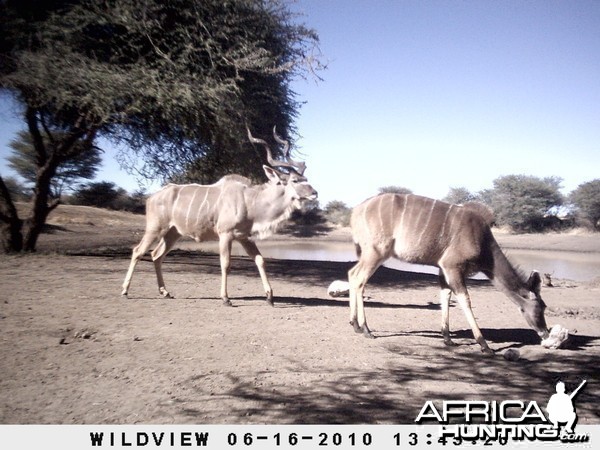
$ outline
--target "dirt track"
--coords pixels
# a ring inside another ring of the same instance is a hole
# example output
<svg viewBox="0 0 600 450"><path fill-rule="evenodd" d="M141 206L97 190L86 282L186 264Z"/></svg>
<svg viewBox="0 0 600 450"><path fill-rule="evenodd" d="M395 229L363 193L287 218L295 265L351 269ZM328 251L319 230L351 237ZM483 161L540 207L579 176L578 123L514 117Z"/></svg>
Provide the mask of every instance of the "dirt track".
<svg viewBox="0 0 600 450"><path fill-rule="evenodd" d="M588 284L564 283L544 291L549 326L558 323L577 331L568 350L544 350L514 305L486 282L470 283L475 315L490 346L500 354L490 358L482 355L459 308L451 308L451 325L458 348L445 348L439 333L440 315L436 277L380 269L368 285L367 317L377 339L369 340L354 334L348 323L347 300L327 297L326 287L332 280L343 278L350 264L267 260L267 270L276 294L276 307L266 306L254 265L245 258L234 258L229 286L234 308L220 306L218 257L179 251L169 256L165 264L166 285L176 296L175 300L158 298L152 263L140 262L127 300L118 296L130 255L119 246L94 251L121 236L127 247L140 238L130 229L92 227L97 233L83 233L76 225L62 223L60 232L42 237L41 249L75 250L73 255L52 254L0 257L0 423L329 423L412 423L426 400L534 400L545 406L559 377L571 390L584 378L589 381L575 401L580 424L600 423L600 289L597 282ZM500 356L509 347L519 348L522 359L513 363Z"/></svg>

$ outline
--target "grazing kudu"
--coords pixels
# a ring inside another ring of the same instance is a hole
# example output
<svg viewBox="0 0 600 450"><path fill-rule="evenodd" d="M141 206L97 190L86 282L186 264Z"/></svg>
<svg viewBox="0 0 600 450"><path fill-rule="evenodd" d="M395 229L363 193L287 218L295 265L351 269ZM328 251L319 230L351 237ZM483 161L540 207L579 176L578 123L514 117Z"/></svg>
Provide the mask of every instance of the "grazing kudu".
<svg viewBox="0 0 600 450"><path fill-rule="evenodd" d="M448 345L453 345L449 331L449 304L451 293L455 295L483 352L493 353L487 344L477 324L471 308L471 303L464 279L480 270L519 307L529 325L544 339L549 335L544 316L545 305L540 295L541 278L535 271L527 278L511 265L494 238L490 228L493 219L491 213L482 204L470 203L463 206L451 204L415 195L385 194L368 199L353 209L351 220L352 236L358 253L358 262L349 272L350 296L350 320L356 332L361 332L368 337L373 337L367 325L364 309L363 293L366 283L378 267L391 256L407 262L440 267L439 279L441 287L442 331L444 342Z"/></svg>
<svg viewBox="0 0 600 450"><path fill-rule="evenodd" d="M278 226L289 217L293 210L300 208L303 201L317 199L317 193L304 177L305 163L291 160L289 156L289 144L278 136L273 129L275 140L285 145L284 152L286 161L274 160L268 145L264 140L254 138L248 129L248 135L251 142L265 145L268 163L274 167L287 167L287 174L265 165L263 169L269 181L260 185L253 185L249 179L238 175L228 175L211 185L188 184L184 185L169 184L148 198L146 205L146 231L140 243L133 250L131 262L123 286L122 295L127 295L133 273L137 263L155 241L161 240L151 253L155 268L160 295L171 297L170 293L166 290L161 268L164 258L182 234L198 241L218 240L222 278L220 295L225 305L231 306L227 291L227 277L230 267L230 257L233 240L238 241L256 264L266 293L267 302L273 306L273 292L266 275L263 258L252 238L256 236L263 238L275 232Z"/></svg>

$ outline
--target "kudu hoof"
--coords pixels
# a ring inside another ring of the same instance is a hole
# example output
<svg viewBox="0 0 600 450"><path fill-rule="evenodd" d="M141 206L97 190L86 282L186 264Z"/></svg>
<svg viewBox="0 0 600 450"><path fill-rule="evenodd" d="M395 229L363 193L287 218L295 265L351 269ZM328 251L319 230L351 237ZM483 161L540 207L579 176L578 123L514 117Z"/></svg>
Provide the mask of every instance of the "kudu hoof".
<svg viewBox="0 0 600 450"><path fill-rule="evenodd" d="M444 342L445 346L453 348L459 346L455 342L450 339L444 339Z"/></svg>
<svg viewBox="0 0 600 450"><path fill-rule="evenodd" d="M159 290L160 295L164 298L171 299L175 298L163 287L162 286Z"/></svg>
<svg viewBox="0 0 600 450"><path fill-rule="evenodd" d="M484 347L486 348L481 348L481 352L486 356L495 356L495 351L488 347Z"/></svg>
<svg viewBox="0 0 600 450"><path fill-rule="evenodd" d="M268 292L266 295L266 300L267 304L273 307L274 306L273 295L273 294Z"/></svg>
<svg viewBox="0 0 600 450"><path fill-rule="evenodd" d="M375 339L375 337L370 331L366 324L362 327L359 326L356 320L351 320L349 324L353 326L355 332L359 334L363 334L364 337L371 339Z"/></svg>
<svg viewBox="0 0 600 450"><path fill-rule="evenodd" d="M233 306L230 300L228 300L230 299L226 297L222 299L223 301L223 306L231 307Z"/></svg>

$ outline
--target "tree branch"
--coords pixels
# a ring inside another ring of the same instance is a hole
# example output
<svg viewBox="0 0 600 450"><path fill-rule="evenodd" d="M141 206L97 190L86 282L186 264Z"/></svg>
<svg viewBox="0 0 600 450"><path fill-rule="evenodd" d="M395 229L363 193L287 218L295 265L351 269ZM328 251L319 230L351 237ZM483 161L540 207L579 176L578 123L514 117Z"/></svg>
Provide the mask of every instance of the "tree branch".
<svg viewBox="0 0 600 450"><path fill-rule="evenodd" d="M35 150L37 154L37 164L39 168L45 165L48 159L48 155L38 125L37 112L35 108L28 106L26 110L25 116L29 131L32 137Z"/></svg>
<svg viewBox="0 0 600 450"><path fill-rule="evenodd" d="M47 209L48 214L54 210L55 208L61 204L61 202L60 198L55 198L48 203L48 211Z"/></svg>
<svg viewBox="0 0 600 450"><path fill-rule="evenodd" d="M54 137L51 132L47 125L45 119L44 121L43 113L40 113L40 121L48 138L51 144L55 145L56 143Z"/></svg>

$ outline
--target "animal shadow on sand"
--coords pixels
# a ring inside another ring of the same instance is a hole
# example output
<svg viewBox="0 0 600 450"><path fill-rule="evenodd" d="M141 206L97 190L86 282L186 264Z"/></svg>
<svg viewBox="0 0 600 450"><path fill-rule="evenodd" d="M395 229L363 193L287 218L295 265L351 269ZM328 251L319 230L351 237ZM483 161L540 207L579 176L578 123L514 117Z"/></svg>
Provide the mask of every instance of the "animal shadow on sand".
<svg viewBox="0 0 600 450"><path fill-rule="evenodd" d="M293 281L299 280L303 282L322 285L325 292L328 285L335 280L347 280L349 269L353 267L355 262L289 260L265 258L267 274L271 280L278 278ZM221 273L219 255L201 252L176 249L169 253L164 262L164 274L185 272L211 274L220 277ZM369 286L389 286L417 288L434 286L438 286L438 276L430 274L407 272L384 267L380 267L369 281ZM245 256L231 256L231 274L259 278L256 266L252 260ZM129 258L127 253L116 253L109 255L105 253L87 252L70 252L72 256L114 256L120 258ZM152 262L147 254L140 262L147 264ZM471 280L470 285L482 284L481 280ZM490 283L484 280L483 284Z"/></svg>

